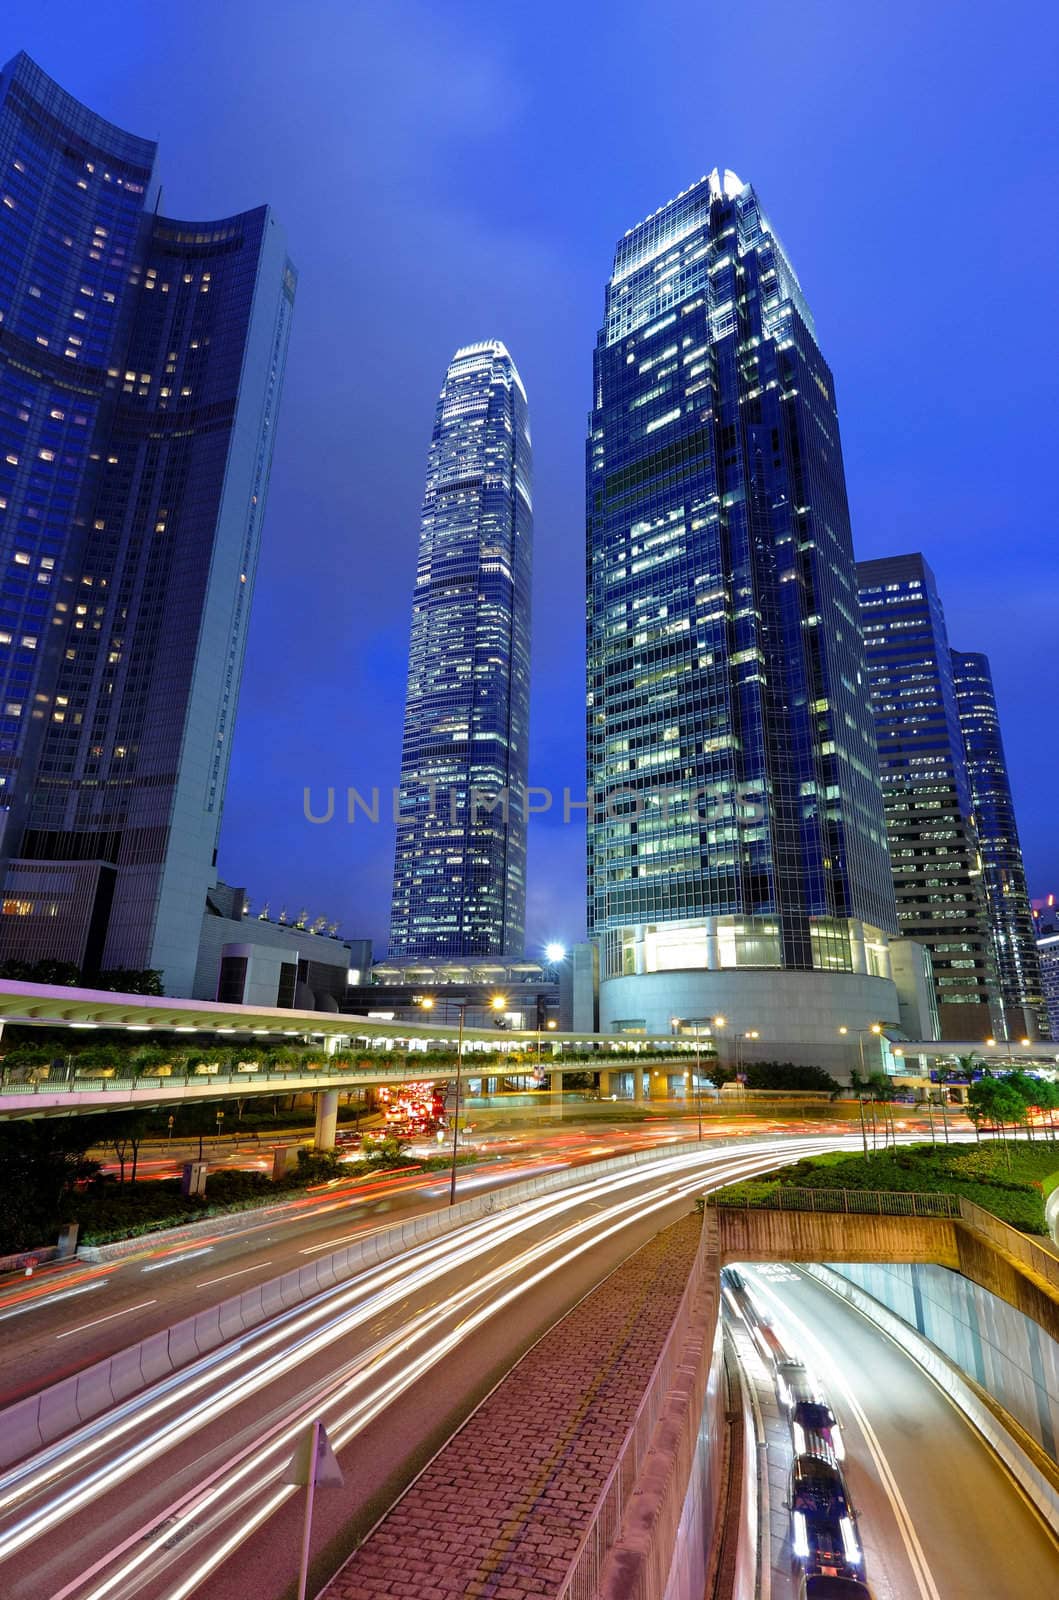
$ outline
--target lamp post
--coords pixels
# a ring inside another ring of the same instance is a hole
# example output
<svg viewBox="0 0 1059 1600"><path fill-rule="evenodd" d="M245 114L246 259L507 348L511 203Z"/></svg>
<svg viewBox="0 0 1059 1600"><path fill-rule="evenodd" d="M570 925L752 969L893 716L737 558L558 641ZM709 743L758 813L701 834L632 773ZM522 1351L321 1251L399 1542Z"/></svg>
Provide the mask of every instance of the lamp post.
<svg viewBox="0 0 1059 1600"><path fill-rule="evenodd" d="M760 1037L759 1030L751 1029L740 1033L735 1033L736 1057L736 1071L737 1079L740 1077L742 1064L741 1055L741 1043L744 1039L749 1041L756 1040Z"/></svg>
<svg viewBox="0 0 1059 1600"><path fill-rule="evenodd" d="M719 1067L723 1064L720 1047L720 1034L726 1025L727 1020L722 1014L711 1018L711 1026L718 1036L717 1043L717 1058Z"/></svg>
<svg viewBox="0 0 1059 1600"><path fill-rule="evenodd" d="M453 1121L453 1133L449 1204L454 1206L456 1199L457 1163L460 1107L462 1083L462 1064L464 1037L465 1014L469 1001L466 999L456 1002L458 1008L459 1016L455 1102ZM490 1002L490 1009L497 1014L505 1009L507 1002L503 995L494 995Z"/></svg>

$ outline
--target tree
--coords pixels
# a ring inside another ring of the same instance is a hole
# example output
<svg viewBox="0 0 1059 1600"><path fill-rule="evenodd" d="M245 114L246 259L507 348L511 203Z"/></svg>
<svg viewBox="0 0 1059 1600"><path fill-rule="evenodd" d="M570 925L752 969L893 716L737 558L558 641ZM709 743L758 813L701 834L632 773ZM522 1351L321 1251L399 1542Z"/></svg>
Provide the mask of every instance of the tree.
<svg viewBox="0 0 1059 1600"><path fill-rule="evenodd" d="M47 1049L32 1045L18 1045L6 1052L0 1064L0 1082L12 1076L17 1077L25 1075L34 1080L38 1068L51 1064L52 1055Z"/></svg>
<svg viewBox="0 0 1059 1600"><path fill-rule="evenodd" d="M1018 1094L1023 1104L1025 1115L1022 1120L1026 1121L1032 1139L1033 1136L1033 1124L1029 1117L1030 1109L1040 1109L1041 1101L1040 1091L1041 1085L1039 1080L1020 1070L1016 1070L1007 1075L1002 1081Z"/></svg>
<svg viewBox="0 0 1059 1600"><path fill-rule="evenodd" d="M116 968L103 971L95 976L92 986L107 991L154 996L163 996L163 973L157 969L136 969Z"/></svg>
<svg viewBox="0 0 1059 1600"><path fill-rule="evenodd" d="M1048 1112L1049 1131L1054 1133L1054 1113L1059 1107L1059 1085L1051 1081L1041 1080L1038 1085L1037 1096L1037 1103L1042 1112Z"/></svg>
<svg viewBox="0 0 1059 1600"><path fill-rule="evenodd" d="M1005 1081L989 1078L984 1078L970 1088L968 1096L968 1113L974 1123L977 1131L983 1121L1002 1131L1006 1125L1017 1123L1025 1118L1025 1104L1020 1095Z"/></svg>
<svg viewBox="0 0 1059 1600"><path fill-rule="evenodd" d="M28 982L58 986L79 986L82 980L80 969L73 963L50 960L31 962L11 958L0 965L0 978L11 981Z"/></svg>
<svg viewBox="0 0 1059 1600"><path fill-rule="evenodd" d="M52 1239L62 1216L65 1203L76 1182L96 1169L96 1164L86 1161L86 1151L94 1140L93 1117L69 1117L0 1124L0 1254L34 1247Z"/></svg>
<svg viewBox="0 0 1059 1600"><path fill-rule="evenodd" d="M100 1143L113 1149L119 1164L119 1187L124 1187L126 1162L130 1154L132 1161L130 1176L130 1186L136 1183L139 1148L147 1132L148 1120L146 1114L139 1112L121 1112L106 1115L103 1119L103 1135Z"/></svg>
<svg viewBox="0 0 1059 1600"><path fill-rule="evenodd" d="M759 1089L821 1091L829 1093L833 1098L841 1092L840 1085L831 1075L822 1069L811 1065L800 1065L788 1062L763 1062L748 1064L745 1069L748 1088ZM711 1068L712 1075L717 1079L717 1071Z"/></svg>

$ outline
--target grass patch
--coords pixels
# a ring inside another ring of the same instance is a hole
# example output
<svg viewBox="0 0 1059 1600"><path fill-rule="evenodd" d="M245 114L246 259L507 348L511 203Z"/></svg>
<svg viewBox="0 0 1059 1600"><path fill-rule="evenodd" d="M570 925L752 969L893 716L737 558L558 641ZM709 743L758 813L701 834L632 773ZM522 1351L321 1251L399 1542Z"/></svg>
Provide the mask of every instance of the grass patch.
<svg viewBox="0 0 1059 1600"><path fill-rule="evenodd" d="M839 1153L808 1158L719 1191L718 1199L730 1198L750 1207L767 1205L770 1194L780 1187L946 1193L966 1198L1024 1232L1045 1233L1044 1197L1059 1180L1059 1140L1040 1140L1029 1142L934 1147L930 1144L907 1146L868 1157Z"/></svg>

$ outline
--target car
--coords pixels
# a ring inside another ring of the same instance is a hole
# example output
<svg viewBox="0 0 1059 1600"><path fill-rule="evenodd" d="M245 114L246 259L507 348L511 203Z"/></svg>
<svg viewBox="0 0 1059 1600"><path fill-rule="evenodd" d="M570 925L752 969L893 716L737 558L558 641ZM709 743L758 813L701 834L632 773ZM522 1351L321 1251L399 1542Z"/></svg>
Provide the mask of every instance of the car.
<svg viewBox="0 0 1059 1600"><path fill-rule="evenodd" d="M788 1363L777 1369L777 1387L789 1413L795 1454L804 1453L808 1436L814 1435L823 1440L838 1462L843 1462L845 1454L840 1425L824 1393L806 1368L799 1363Z"/></svg>
<svg viewBox="0 0 1059 1600"><path fill-rule="evenodd" d="M864 1582L855 1578L816 1574L805 1577L800 1593L799 1600L873 1600L870 1590Z"/></svg>
<svg viewBox="0 0 1059 1600"><path fill-rule="evenodd" d="M832 1450L819 1434L808 1433L804 1439L805 1449L795 1456L791 1474L789 1503L791 1518L792 1555L806 1577L830 1577L860 1579L863 1559L856 1527L856 1519L840 1468Z"/></svg>

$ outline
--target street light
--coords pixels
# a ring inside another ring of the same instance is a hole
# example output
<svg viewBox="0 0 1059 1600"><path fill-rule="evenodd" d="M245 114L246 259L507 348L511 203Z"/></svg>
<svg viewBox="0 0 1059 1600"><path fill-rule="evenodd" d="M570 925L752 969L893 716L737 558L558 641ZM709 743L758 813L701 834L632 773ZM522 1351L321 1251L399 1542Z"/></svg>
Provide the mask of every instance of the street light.
<svg viewBox="0 0 1059 1600"><path fill-rule="evenodd" d="M566 953L565 946L560 942L554 941L546 944L545 949L545 953L546 959L550 965L556 965L564 960Z"/></svg>
<svg viewBox="0 0 1059 1600"><path fill-rule="evenodd" d="M455 1104L453 1120L453 1138L449 1204L454 1206L456 1199L457 1161L460 1106L462 1082L462 1067L465 1015L469 1000L464 999L456 1002L459 1013L457 1064ZM490 1008L495 1012L503 1011L507 1004L506 997L495 994L490 1001Z"/></svg>

